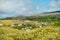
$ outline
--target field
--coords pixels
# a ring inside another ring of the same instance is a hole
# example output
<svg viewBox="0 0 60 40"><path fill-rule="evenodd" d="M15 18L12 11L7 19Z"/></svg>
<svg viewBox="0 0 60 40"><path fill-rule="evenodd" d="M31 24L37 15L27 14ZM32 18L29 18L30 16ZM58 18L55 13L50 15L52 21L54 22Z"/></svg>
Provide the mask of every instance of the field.
<svg viewBox="0 0 60 40"><path fill-rule="evenodd" d="M47 26L49 27L44 27L31 30L26 30L28 31L23 30L19 30L7 27L7 28L5 27L1 27L0 30L0 40L60 40L60 27L59 27Z"/></svg>
<svg viewBox="0 0 60 40"><path fill-rule="evenodd" d="M42 16L35 17L29 18L31 17L27 18L29 17L25 18L25 20L23 20L23 21L19 19L17 20L12 20L8 19L10 20L4 19L6 20L0 20L0 40L60 40L60 17L56 15L53 16L49 15L50 16L46 16L40 17ZM23 29L22 31L22 28L29 28L27 29ZM43 24L41 23L46 23L48 25ZM28 20L28 21L27 22L27 20ZM20 25L19 26L19 24L20 24ZM21 24L22 24L22 25L21 26ZM30 29L30 27L31 27L31 28Z"/></svg>

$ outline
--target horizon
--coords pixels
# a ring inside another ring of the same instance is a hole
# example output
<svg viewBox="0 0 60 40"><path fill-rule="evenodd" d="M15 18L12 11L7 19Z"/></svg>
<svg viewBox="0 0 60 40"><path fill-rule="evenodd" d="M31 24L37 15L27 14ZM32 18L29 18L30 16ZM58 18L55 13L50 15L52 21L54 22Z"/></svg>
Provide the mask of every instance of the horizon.
<svg viewBox="0 0 60 40"><path fill-rule="evenodd" d="M49 12L56 11L60 10L60 0L0 0L0 18L3 18L11 16L24 15L24 16L27 15L32 15L39 14L45 12Z"/></svg>

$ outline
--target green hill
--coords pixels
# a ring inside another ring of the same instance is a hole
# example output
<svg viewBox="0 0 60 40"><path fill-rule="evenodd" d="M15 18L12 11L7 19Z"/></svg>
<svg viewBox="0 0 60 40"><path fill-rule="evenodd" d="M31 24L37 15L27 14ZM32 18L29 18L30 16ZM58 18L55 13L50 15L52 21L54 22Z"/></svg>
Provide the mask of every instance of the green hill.
<svg viewBox="0 0 60 40"><path fill-rule="evenodd" d="M40 17L40 18L46 16L52 15L53 16L59 15L60 17L60 9L59 11L47 12L36 14L28 16L23 16L21 15L8 17L6 18L1 18L3 21L3 19L5 20L9 19L7 20L18 20L16 19L24 20L28 19L28 20Z"/></svg>

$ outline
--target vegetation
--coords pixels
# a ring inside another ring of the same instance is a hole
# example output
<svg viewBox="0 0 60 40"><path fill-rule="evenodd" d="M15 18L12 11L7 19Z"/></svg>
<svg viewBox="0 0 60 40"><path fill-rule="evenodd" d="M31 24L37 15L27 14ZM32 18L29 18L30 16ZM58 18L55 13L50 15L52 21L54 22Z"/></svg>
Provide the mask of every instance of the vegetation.
<svg viewBox="0 0 60 40"><path fill-rule="evenodd" d="M60 27L56 27L48 26L49 27L44 27L31 30L26 30L28 31L23 30L19 30L7 27L8 28L4 27L1 27L0 30L0 40L60 40Z"/></svg>
<svg viewBox="0 0 60 40"><path fill-rule="evenodd" d="M59 17L60 15L34 16L34 17L24 17L23 19L20 20L19 18L18 20L12 20L11 18L8 20L6 18L5 20L0 20L0 40L60 40L60 17ZM26 27L33 27L30 30L21 30L22 28L26 28ZM49 23L47 25L40 27L40 25L43 22ZM11 26L12 24L23 24L21 26L16 26L16 25L15 26ZM24 20L30 20L31 22L26 22L25 24ZM3 24L3 26L1 26L1 24ZM28 26L26 26L27 24ZM51 23L53 23L51 24ZM54 24L52 25L52 24ZM24 18L25 18L25 19ZM11 19L11 20L10 19ZM23 21L22 20L23 20ZM32 25L32 26L31 25Z"/></svg>

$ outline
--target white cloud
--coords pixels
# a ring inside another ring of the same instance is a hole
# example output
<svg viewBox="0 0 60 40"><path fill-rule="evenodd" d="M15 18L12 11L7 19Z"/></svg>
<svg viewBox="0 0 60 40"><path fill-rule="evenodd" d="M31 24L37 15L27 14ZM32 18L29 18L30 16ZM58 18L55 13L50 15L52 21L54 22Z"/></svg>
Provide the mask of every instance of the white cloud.
<svg viewBox="0 0 60 40"><path fill-rule="evenodd" d="M60 0L58 0L58 6L60 6Z"/></svg>
<svg viewBox="0 0 60 40"><path fill-rule="evenodd" d="M0 4L0 10L5 11L11 11L17 7L18 5L16 3L10 2L3 2L1 3Z"/></svg>
<svg viewBox="0 0 60 40"><path fill-rule="evenodd" d="M41 10L39 5L38 7L37 5L36 9L36 13L40 13Z"/></svg>
<svg viewBox="0 0 60 40"><path fill-rule="evenodd" d="M49 6L54 8L58 7L57 3L53 0L52 0L49 5Z"/></svg>
<svg viewBox="0 0 60 40"><path fill-rule="evenodd" d="M30 0L29 1L27 0L26 1L22 0L0 0L0 10L3 11L9 12L17 10L23 8L22 10L24 10L26 9L22 7L24 7L30 3Z"/></svg>
<svg viewBox="0 0 60 40"><path fill-rule="evenodd" d="M32 15L33 13L35 13L35 12L40 12L40 7L39 6L33 6L31 5L31 0L0 0L0 9L1 11L8 12L8 14L12 15L13 14L14 15L14 14L21 14L21 15L25 15L25 14L28 15L29 14L29 15ZM7 13L5 13L7 15ZM11 14L11 13L13 13Z"/></svg>
<svg viewBox="0 0 60 40"><path fill-rule="evenodd" d="M22 8L22 11L26 11L28 9L26 8Z"/></svg>
<svg viewBox="0 0 60 40"><path fill-rule="evenodd" d="M40 7L38 6L37 5L36 10L40 10Z"/></svg>
<svg viewBox="0 0 60 40"><path fill-rule="evenodd" d="M60 0L57 0L57 3L55 0L51 0L50 4L48 5L51 7L56 8L60 7Z"/></svg>
<svg viewBox="0 0 60 40"><path fill-rule="evenodd" d="M28 9L24 7L16 11L18 14L22 14L26 13L26 12Z"/></svg>

